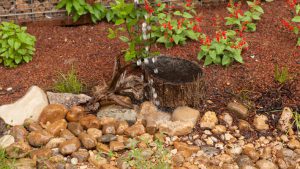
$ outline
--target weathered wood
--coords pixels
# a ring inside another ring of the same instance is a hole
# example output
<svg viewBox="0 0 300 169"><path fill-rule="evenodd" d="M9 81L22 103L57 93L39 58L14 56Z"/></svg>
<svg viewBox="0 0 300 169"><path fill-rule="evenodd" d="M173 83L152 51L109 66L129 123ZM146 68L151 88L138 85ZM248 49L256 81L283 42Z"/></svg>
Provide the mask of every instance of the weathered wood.
<svg viewBox="0 0 300 169"><path fill-rule="evenodd" d="M149 83L146 89L146 94L148 99L153 101L154 103L158 103L160 107L167 108L175 108L175 107L187 105L195 108L200 107L203 102L205 95L205 85L201 68L197 64L190 61L184 59L174 58L163 56L159 56L153 64L152 59L150 59L149 63L144 65L146 81ZM157 71L154 70L157 69Z"/></svg>

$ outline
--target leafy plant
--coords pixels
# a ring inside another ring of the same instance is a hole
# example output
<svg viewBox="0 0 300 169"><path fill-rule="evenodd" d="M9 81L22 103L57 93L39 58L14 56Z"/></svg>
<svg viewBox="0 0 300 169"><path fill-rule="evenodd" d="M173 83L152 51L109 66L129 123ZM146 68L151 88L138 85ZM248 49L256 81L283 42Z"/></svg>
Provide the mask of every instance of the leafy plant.
<svg viewBox="0 0 300 169"><path fill-rule="evenodd" d="M65 93L72 93L77 94L82 93L83 89L84 89L84 85L82 83L77 77L75 69L72 66L72 69L66 74L60 73L60 76L56 83L54 85L54 90L58 92Z"/></svg>
<svg viewBox="0 0 300 169"><path fill-rule="evenodd" d="M161 3L160 1L156 2L157 9L156 7L154 11L155 21L158 25L153 26L151 35L156 38L157 38L156 42L165 44L167 48L171 47L175 44L185 44L187 39L197 40L200 35L201 30L199 26L201 19L194 16L196 13L193 8L193 4L191 0L187 0L186 4L182 6L183 8L182 10L178 10L174 11L169 8L173 8L172 6L170 7L165 3Z"/></svg>
<svg viewBox="0 0 300 169"><path fill-rule="evenodd" d="M241 32L246 31L252 32L256 31L256 24L255 22L261 19L261 15L265 12L264 11L259 4L260 4L259 0L254 0L253 2L249 1L247 1L248 7L249 5L249 10L244 12L244 11L241 10L241 2L233 3L233 1L230 2L227 8L230 14L229 17L225 17L226 23L226 25L230 25L237 29Z"/></svg>
<svg viewBox="0 0 300 169"><path fill-rule="evenodd" d="M281 20L282 24L289 30L293 32L297 35L298 35L297 47L298 46L300 46L300 38L299 34L300 24L299 26L300 21L300 17L299 13L300 9L300 4L297 4L296 1L292 0L288 0L288 2L290 6L293 11L291 12L294 14L293 18L289 21L288 21L284 19Z"/></svg>
<svg viewBox="0 0 300 169"><path fill-rule="evenodd" d="M146 11L141 8L137 9L132 9L128 7L118 7L119 11L118 11L124 18L120 18L114 22L118 27L116 30L110 29L109 30L108 38L113 39L119 37L119 39L125 43L127 43L128 47L124 52L125 61L130 61L137 60L151 56L157 53L150 53L151 44L154 43L153 38L151 38L151 31L152 13ZM123 36L118 33L121 32L126 32L128 36ZM120 24L125 24L125 29L123 25ZM118 0L119 2L124 0ZM141 26L139 24L143 22ZM122 4L124 3L119 3Z"/></svg>
<svg viewBox="0 0 300 169"><path fill-rule="evenodd" d="M32 60L32 57L35 51L35 44L36 40L35 37L27 33L26 32L27 28L25 27L21 27L11 22L1 22L0 29L0 63L3 63L5 66L10 67L15 67L19 64L25 62L27 63Z"/></svg>
<svg viewBox="0 0 300 169"><path fill-rule="evenodd" d="M275 67L275 73L273 74L275 74L274 78L275 76L275 80L281 84L286 83L287 80L289 80L289 76L288 69L285 67L283 67L280 71L277 64Z"/></svg>
<svg viewBox="0 0 300 169"><path fill-rule="evenodd" d="M294 119L292 123L292 126L295 125L297 129L298 133L300 130L300 114L297 112L293 112L293 119Z"/></svg>
<svg viewBox="0 0 300 169"><path fill-rule="evenodd" d="M169 151L165 148L164 149L163 143L157 140L153 143L155 143L156 150L152 156L147 158L143 153L145 151L144 149L136 148L131 148L133 149L129 151L127 156L123 159L130 167L134 168L153 169L171 169L171 167L169 163L167 162L170 161L171 156Z"/></svg>
<svg viewBox="0 0 300 169"><path fill-rule="evenodd" d="M100 20L104 18L106 14L106 8L100 3L96 3L92 5L89 4L84 1L86 0L62 0L57 4L56 8L58 9L65 8L67 12L68 15L72 15L73 21L76 22L81 16L89 13L91 16L92 21L95 23Z"/></svg>
<svg viewBox="0 0 300 169"><path fill-rule="evenodd" d="M14 162L14 160L8 158L6 153L4 149L2 148L0 148L0 168L3 169L13 169L15 168L13 164Z"/></svg>
<svg viewBox="0 0 300 169"><path fill-rule="evenodd" d="M134 4L135 3L128 3L123 0L117 0L113 3L112 1L110 4L110 10L108 10L106 14L106 18L108 22L112 21L113 22L117 25L119 25L125 22L125 20L129 20L130 19L134 20L138 17L136 16L139 15L140 11L139 9L135 9Z"/></svg>
<svg viewBox="0 0 300 169"><path fill-rule="evenodd" d="M248 47L247 43L244 39L236 37L236 32L231 30L227 30L229 31L217 31L216 33L216 37L212 40L207 36L205 35L203 36L201 50L198 54L198 59L200 60L204 58L205 57L204 65L206 66L212 64L220 64L223 66L227 66L233 62L234 61L236 61L240 63L243 63L242 52L242 50Z"/></svg>

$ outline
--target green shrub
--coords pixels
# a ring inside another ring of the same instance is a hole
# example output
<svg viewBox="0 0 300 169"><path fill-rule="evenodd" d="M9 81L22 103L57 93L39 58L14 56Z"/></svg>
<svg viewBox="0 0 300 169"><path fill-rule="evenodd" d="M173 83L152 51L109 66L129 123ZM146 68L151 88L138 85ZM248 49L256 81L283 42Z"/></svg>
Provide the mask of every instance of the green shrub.
<svg viewBox="0 0 300 169"><path fill-rule="evenodd" d="M204 58L205 57L204 65L206 66L212 64L220 64L223 66L227 66L231 64L232 62L236 61L240 63L243 63L242 52L243 49L248 47L248 44L241 38L236 37L236 32L231 30L227 30L229 31L216 32L216 36L212 41L208 36L204 36L202 43L201 50L198 54L198 59L200 60Z"/></svg>
<svg viewBox="0 0 300 169"><path fill-rule="evenodd" d="M10 67L15 67L19 64L23 62L27 63L32 60L32 57L35 51L35 44L36 40L35 37L27 33L26 32L27 28L25 27L21 27L11 22L2 22L0 26L0 63L3 63L5 66Z"/></svg>
<svg viewBox="0 0 300 169"><path fill-rule="evenodd" d="M83 92L84 86L80 80L77 77L75 69L72 66L72 69L66 74L61 73L59 74L60 76L57 81L54 85L54 90L58 92L65 93L71 93L78 94Z"/></svg>
<svg viewBox="0 0 300 169"><path fill-rule="evenodd" d="M106 15L106 8L100 3L96 3L92 5L89 4L84 1L86 0L61 0L56 7L58 9L65 8L67 12L68 15L72 15L73 21L76 22L81 16L89 13L91 16L92 21L95 23L98 21L99 21L105 17Z"/></svg>

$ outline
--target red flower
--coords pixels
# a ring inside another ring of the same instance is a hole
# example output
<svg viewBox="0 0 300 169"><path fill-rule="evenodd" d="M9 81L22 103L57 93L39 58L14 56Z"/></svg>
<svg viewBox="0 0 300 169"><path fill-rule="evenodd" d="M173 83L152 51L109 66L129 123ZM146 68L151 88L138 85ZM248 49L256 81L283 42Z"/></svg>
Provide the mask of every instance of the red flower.
<svg viewBox="0 0 300 169"><path fill-rule="evenodd" d="M177 22L178 29L182 28L182 23L179 19Z"/></svg>
<svg viewBox="0 0 300 169"><path fill-rule="evenodd" d="M196 21L199 22L203 21L202 20L202 18L200 17L196 17Z"/></svg>
<svg viewBox="0 0 300 169"><path fill-rule="evenodd" d="M223 39L227 39L226 33L228 32L224 31L222 33Z"/></svg>
<svg viewBox="0 0 300 169"><path fill-rule="evenodd" d="M168 26L167 24L169 30L172 30L173 28L171 24L169 23L171 22L168 22Z"/></svg>
<svg viewBox="0 0 300 169"><path fill-rule="evenodd" d="M217 43L218 42L220 42L220 35L217 31L216 36Z"/></svg>
<svg viewBox="0 0 300 169"><path fill-rule="evenodd" d="M159 7L162 5L159 3L156 5Z"/></svg>
<svg viewBox="0 0 300 169"><path fill-rule="evenodd" d="M152 14L154 11L150 5L146 2L145 3L145 7L146 11L150 14Z"/></svg>
<svg viewBox="0 0 300 169"><path fill-rule="evenodd" d="M164 23L163 26L165 28L168 26Z"/></svg>
<svg viewBox="0 0 300 169"><path fill-rule="evenodd" d="M238 7L239 4L237 2L233 4L235 5L233 6Z"/></svg>
<svg viewBox="0 0 300 169"><path fill-rule="evenodd" d="M174 42L174 39L172 37L168 40L170 40L170 42Z"/></svg>

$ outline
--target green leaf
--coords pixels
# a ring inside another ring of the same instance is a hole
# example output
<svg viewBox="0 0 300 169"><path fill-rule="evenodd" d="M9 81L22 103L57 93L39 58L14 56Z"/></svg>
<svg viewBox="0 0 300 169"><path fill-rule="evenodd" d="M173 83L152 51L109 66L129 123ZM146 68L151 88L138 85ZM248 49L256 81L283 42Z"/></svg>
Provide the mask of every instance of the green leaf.
<svg viewBox="0 0 300 169"><path fill-rule="evenodd" d="M112 39L116 38L116 32L110 28L109 27L109 31L108 38Z"/></svg>
<svg viewBox="0 0 300 169"><path fill-rule="evenodd" d="M130 41L129 40L128 38L124 36L120 36L119 39L126 43Z"/></svg>
<svg viewBox="0 0 300 169"><path fill-rule="evenodd" d="M242 63L244 63L243 60L242 56L239 54L234 54L234 58L237 62Z"/></svg>
<svg viewBox="0 0 300 169"><path fill-rule="evenodd" d="M124 23L126 21L123 19L118 19L117 21L116 19L115 25L119 25Z"/></svg>
<svg viewBox="0 0 300 169"><path fill-rule="evenodd" d="M72 10L72 4L70 2L66 4L66 10L69 16L71 14Z"/></svg>
<svg viewBox="0 0 300 169"><path fill-rule="evenodd" d="M208 56L206 56L204 64L204 66L208 66L209 65L213 62L211 58Z"/></svg>
<svg viewBox="0 0 300 169"><path fill-rule="evenodd" d="M210 50L209 52L209 56L210 56L212 60L216 60L216 51L214 50Z"/></svg>
<svg viewBox="0 0 300 169"><path fill-rule="evenodd" d="M300 46L300 38L298 38L297 45L298 46Z"/></svg>
<svg viewBox="0 0 300 169"><path fill-rule="evenodd" d="M297 34L299 33L299 28L295 26L293 30L294 33Z"/></svg>
<svg viewBox="0 0 300 169"><path fill-rule="evenodd" d="M13 38L9 38L11 39L8 39L8 43L12 49L13 47L14 49L14 44L15 40Z"/></svg>
<svg viewBox="0 0 300 169"><path fill-rule="evenodd" d="M32 57L27 55L25 56L23 56L23 59L27 64L30 60L31 62Z"/></svg>
<svg viewBox="0 0 300 169"><path fill-rule="evenodd" d="M14 60L15 58L15 63L17 64L21 63L22 59L22 56L16 55L18 56L15 56Z"/></svg>
<svg viewBox="0 0 300 169"><path fill-rule="evenodd" d="M300 10L300 4L297 4L295 8L296 10L296 14L298 14Z"/></svg>
<svg viewBox="0 0 300 169"><path fill-rule="evenodd" d="M263 8L257 5L253 7L255 8L254 9L259 12L262 13L264 13L264 10L262 9Z"/></svg>
<svg viewBox="0 0 300 169"><path fill-rule="evenodd" d="M21 44L19 41L15 41L14 45L14 49L17 50L20 48Z"/></svg>
<svg viewBox="0 0 300 169"><path fill-rule="evenodd" d="M226 54L225 53L222 59L222 65L224 66L225 65L229 65L231 63L231 59L230 56L229 56Z"/></svg>
<svg viewBox="0 0 300 169"><path fill-rule="evenodd" d="M189 19L194 17L190 14L191 13L186 12L184 12L183 15L184 18L188 18Z"/></svg>
<svg viewBox="0 0 300 169"><path fill-rule="evenodd" d="M256 20L260 20L261 19L259 15L254 13L252 16L253 19Z"/></svg>
<svg viewBox="0 0 300 169"><path fill-rule="evenodd" d="M66 4L67 2L67 0L62 0L57 4L56 8L59 9L63 8Z"/></svg>
<svg viewBox="0 0 300 169"><path fill-rule="evenodd" d="M300 16L296 16L291 20L294 22L298 22L296 23L300 22Z"/></svg>
<svg viewBox="0 0 300 169"><path fill-rule="evenodd" d="M156 42L162 43L166 43L167 41L167 39L163 36L162 36L156 40L158 41Z"/></svg>
<svg viewBox="0 0 300 169"><path fill-rule="evenodd" d="M205 56L206 52L205 53L202 49L198 54L198 57L196 57L200 60Z"/></svg>
<svg viewBox="0 0 300 169"><path fill-rule="evenodd" d="M172 37L174 40L175 44L178 44L181 38L179 35L173 35Z"/></svg>
<svg viewBox="0 0 300 169"><path fill-rule="evenodd" d="M179 16L182 16L182 13L180 11L176 11L172 14Z"/></svg>

